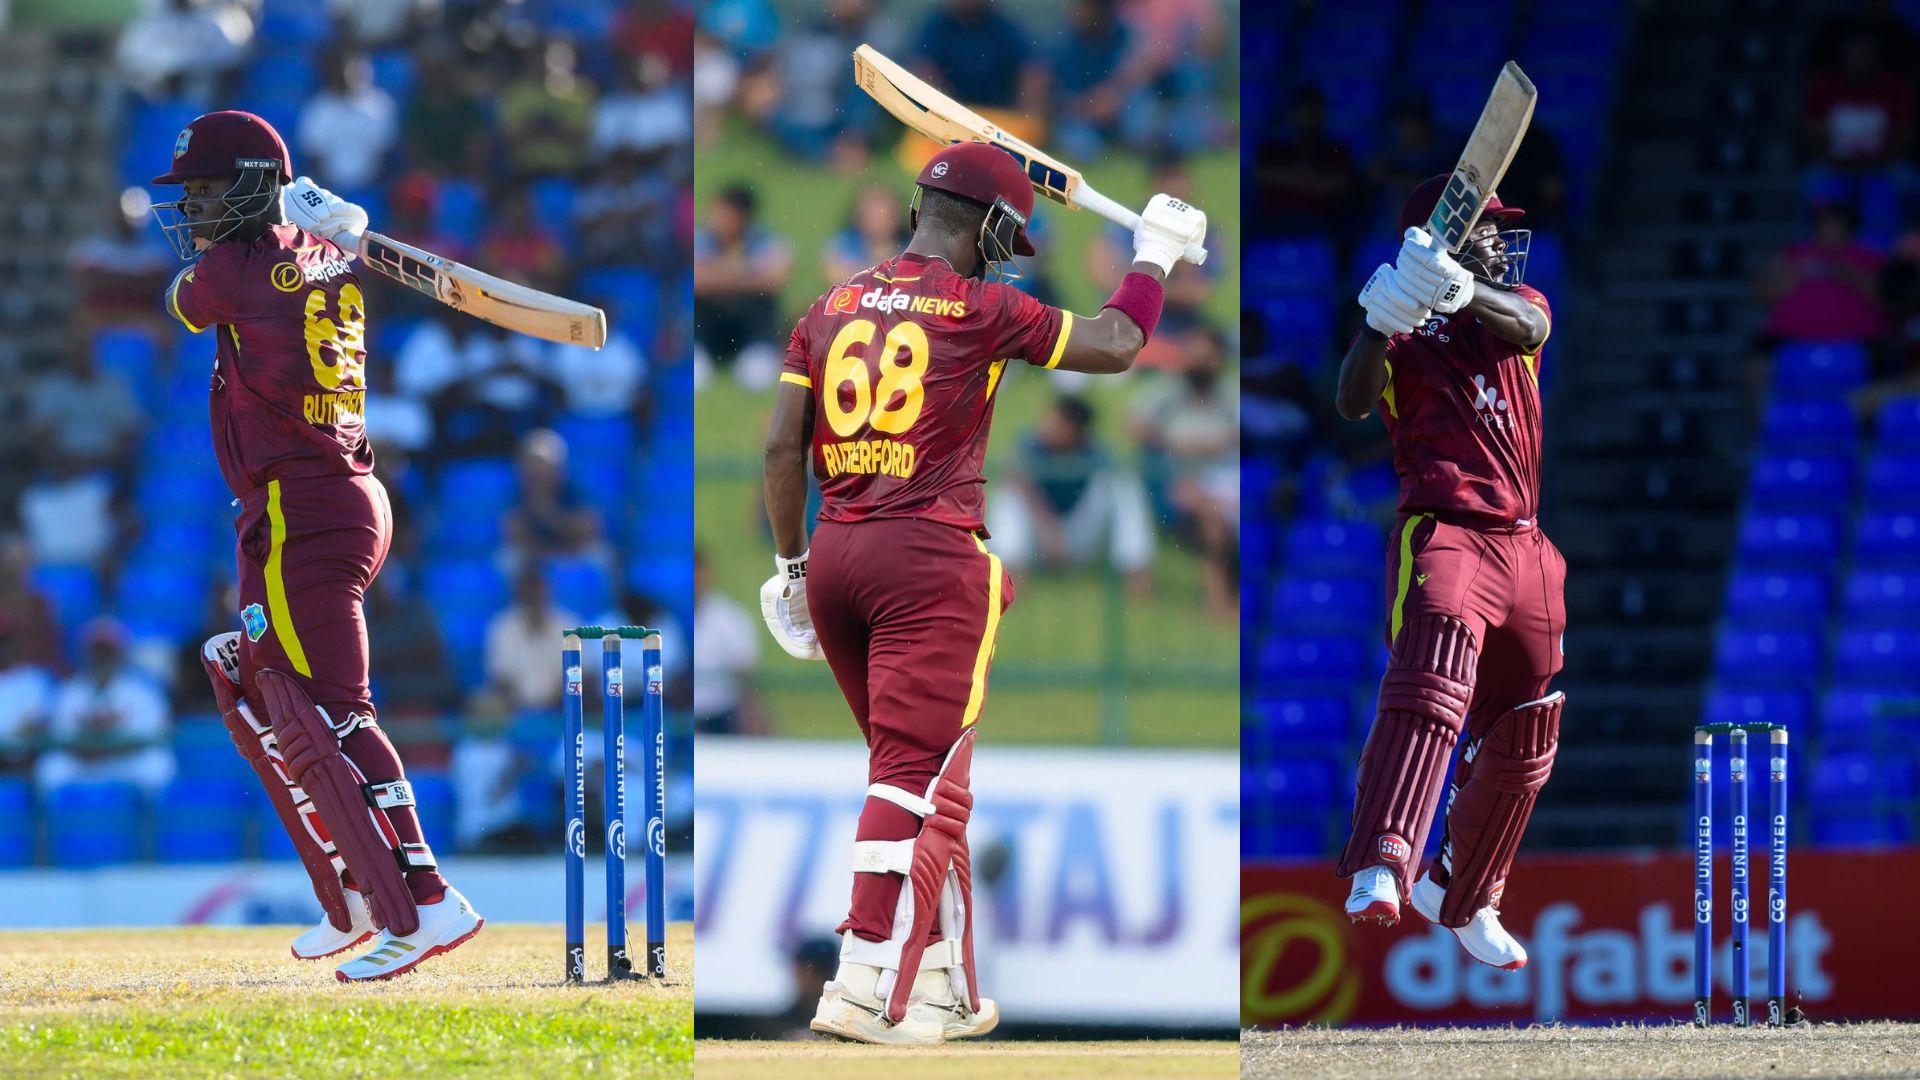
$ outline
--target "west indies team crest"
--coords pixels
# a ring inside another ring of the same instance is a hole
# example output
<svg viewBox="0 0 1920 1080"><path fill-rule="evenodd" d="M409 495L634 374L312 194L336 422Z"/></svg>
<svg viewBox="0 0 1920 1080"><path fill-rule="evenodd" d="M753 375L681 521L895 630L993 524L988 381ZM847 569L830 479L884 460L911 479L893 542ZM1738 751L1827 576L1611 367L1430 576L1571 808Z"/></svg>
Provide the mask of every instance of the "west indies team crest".
<svg viewBox="0 0 1920 1080"><path fill-rule="evenodd" d="M268 621L261 603L254 603L246 606L240 614L243 627L250 641L257 643L267 630Z"/></svg>
<svg viewBox="0 0 1920 1080"><path fill-rule="evenodd" d="M173 158L178 159L184 156L188 151L194 130L190 127L181 131L177 136L173 151Z"/></svg>

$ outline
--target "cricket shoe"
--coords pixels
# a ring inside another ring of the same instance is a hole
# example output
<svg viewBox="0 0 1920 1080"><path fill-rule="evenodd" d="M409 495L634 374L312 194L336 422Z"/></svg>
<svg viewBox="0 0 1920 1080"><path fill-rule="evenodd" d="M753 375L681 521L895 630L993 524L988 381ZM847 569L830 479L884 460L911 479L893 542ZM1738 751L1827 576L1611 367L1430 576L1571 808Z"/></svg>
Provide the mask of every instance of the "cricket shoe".
<svg viewBox="0 0 1920 1080"><path fill-rule="evenodd" d="M881 1045L938 1046L944 1041L946 1017L910 1005L906 1015L897 1025L887 1018L887 1003L877 995L877 985L882 970L876 966L841 960L834 980L825 983L814 1017L808 1026L814 1031L841 1040ZM993 1014L993 1022L997 1023L997 1009Z"/></svg>
<svg viewBox="0 0 1920 1080"><path fill-rule="evenodd" d="M983 1036L997 1028L1000 1017L997 1005L992 999L982 996L978 1012L958 998L947 969L921 970L916 977L908 1008L908 1019L918 1018L939 1026L945 1041Z"/></svg>
<svg viewBox="0 0 1920 1080"><path fill-rule="evenodd" d="M1476 912L1466 926L1450 929L1473 958L1486 965L1505 970L1518 970L1526 965L1528 958L1525 948L1501 925L1497 909L1488 905ZM1429 874L1423 873L1414 885L1411 894L1411 904L1423 918L1437 925L1439 914L1445 895L1445 890L1432 881Z"/></svg>
<svg viewBox="0 0 1920 1080"><path fill-rule="evenodd" d="M452 950L476 935L484 925L484 918L478 915L464 896L449 885L440 901L418 906L418 929L412 934L399 937L383 930L368 952L341 965L336 971L336 979L347 982L380 980L402 975L429 958Z"/></svg>
<svg viewBox="0 0 1920 1080"><path fill-rule="evenodd" d="M291 951L295 958L303 960L315 960L327 958L357 946L374 936L377 930L372 921L370 910L362 893L350 888L342 889L352 920L350 928L344 932L336 928L325 918L316 926L299 935L292 944Z"/></svg>
<svg viewBox="0 0 1920 1080"><path fill-rule="evenodd" d="M1361 869L1351 877L1352 887L1345 904L1346 912L1352 922L1375 922L1385 926L1397 925L1400 918L1400 907L1398 879L1395 873L1387 867L1375 865Z"/></svg>

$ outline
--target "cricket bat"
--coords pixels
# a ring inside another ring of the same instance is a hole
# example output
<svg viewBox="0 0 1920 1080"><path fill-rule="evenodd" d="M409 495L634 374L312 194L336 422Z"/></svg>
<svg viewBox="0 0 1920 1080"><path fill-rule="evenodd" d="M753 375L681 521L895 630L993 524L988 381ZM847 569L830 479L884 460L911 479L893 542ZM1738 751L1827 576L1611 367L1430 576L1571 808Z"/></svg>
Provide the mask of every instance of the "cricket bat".
<svg viewBox="0 0 1920 1080"><path fill-rule="evenodd" d="M510 282L369 230L361 238L359 254L365 265L448 306L508 330L544 340L599 349L606 343L606 319L602 309Z"/></svg>
<svg viewBox="0 0 1920 1080"><path fill-rule="evenodd" d="M1036 191L1068 208L1085 209L1129 229L1137 228L1140 215L1105 196L1084 181L1081 173L998 127L920 79L867 44L862 44L853 53L856 84L886 111L914 131L941 145L969 141L993 144L1010 153L1022 165ZM1196 265L1204 263L1207 253L1203 246L1189 244L1183 258Z"/></svg>
<svg viewBox="0 0 1920 1080"><path fill-rule="evenodd" d="M1437 251L1458 252L1476 225L1489 199L1507 170L1528 129L1538 96L1534 85L1515 62L1506 62L1427 226Z"/></svg>

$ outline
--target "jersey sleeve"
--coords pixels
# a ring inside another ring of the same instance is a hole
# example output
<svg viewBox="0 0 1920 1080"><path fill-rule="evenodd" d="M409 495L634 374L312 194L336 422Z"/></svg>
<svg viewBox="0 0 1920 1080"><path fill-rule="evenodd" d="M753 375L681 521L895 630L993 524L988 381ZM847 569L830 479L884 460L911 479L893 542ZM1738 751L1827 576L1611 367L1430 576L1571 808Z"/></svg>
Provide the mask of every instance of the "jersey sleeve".
<svg viewBox="0 0 1920 1080"><path fill-rule="evenodd" d="M165 299L167 311L190 331L197 334L210 325L234 322L231 275L225 261L216 255L224 249L216 247L179 273L168 287Z"/></svg>
<svg viewBox="0 0 1920 1080"><path fill-rule="evenodd" d="M1538 345L1522 353L1522 357L1529 370L1537 379L1542 351L1552 332L1553 316L1549 301L1540 291L1529 286L1521 285L1515 287L1515 293L1540 310L1547 320L1547 333Z"/></svg>
<svg viewBox="0 0 1920 1080"><path fill-rule="evenodd" d="M999 283L987 283L980 294L985 314L993 329L995 358L1020 359L1039 367L1054 368L1059 363L1072 330L1074 318L1070 312L1044 304L1018 289Z"/></svg>
<svg viewBox="0 0 1920 1080"><path fill-rule="evenodd" d="M807 351L806 319L804 316L796 325L790 336L780 382L793 384L811 390L813 386Z"/></svg>

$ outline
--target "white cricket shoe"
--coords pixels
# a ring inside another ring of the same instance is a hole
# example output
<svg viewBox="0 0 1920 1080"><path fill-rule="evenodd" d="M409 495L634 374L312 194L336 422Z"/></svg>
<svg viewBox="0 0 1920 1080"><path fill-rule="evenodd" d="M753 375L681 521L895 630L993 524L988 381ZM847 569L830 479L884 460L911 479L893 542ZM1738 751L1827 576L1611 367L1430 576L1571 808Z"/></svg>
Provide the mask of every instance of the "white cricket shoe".
<svg viewBox="0 0 1920 1080"><path fill-rule="evenodd" d="M1483 964L1506 970L1518 970L1526 965L1528 958L1525 948L1502 926L1496 909L1490 906L1479 909L1465 927L1450 928L1469 954ZM1424 872L1412 889L1411 902L1416 911L1429 922L1437 923L1445 891Z"/></svg>
<svg viewBox="0 0 1920 1080"><path fill-rule="evenodd" d="M298 936L291 945L291 953L295 958L303 960L317 960L332 956L357 946L371 938L376 932L367 903L361 893L350 888L342 888L352 920L352 926L345 932L338 930L323 916L319 924Z"/></svg>
<svg viewBox="0 0 1920 1080"><path fill-rule="evenodd" d="M878 966L855 963L843 959L839 964L834 980L825 983L814 1017L808 1026L814 1031L835 1038L870 1044L936 1046L944 1042L944 1018L911 1005L901 1023L895 1024L886 1019L887 1004L876 993L881 970ZM998 1014L995 1009L993 1022L997 1023Z"/></svg>
<svg viewBox="0 0 1920 1080"><path fill-rule="evenodd" d="M429 958L452 950L476 935L484 925L484 918L478 915L464 896L450 885L439 902L418 906L419 925L415 933L402 937L382 930L369 952L341 965L336 971L336 978L346 982L388 979L408 972Z"/></svg>
<svg viewBox="0 0 1920 1080"><path fill-rule="evenodd" d="M919 971L909 1000L908 1019L918 1018L939 1026L945 1041L982 1036L996 1029L1000 1017L997 1005L992 999L981 996L979 1012L973 1011L966 1002L960 1000L954 990L952 981L945 969Z"/></svg>
<svg viewBox="0 0 1920 1080"><path fill-rule="evenodd" d="M1353 922L1375 922L1385 926L1396 926L1400 919L1400 901L1397 875L1387 867L1378 865L1363 868L1351 877L1352 887L1345 904L1345 911Z"/></svg>

